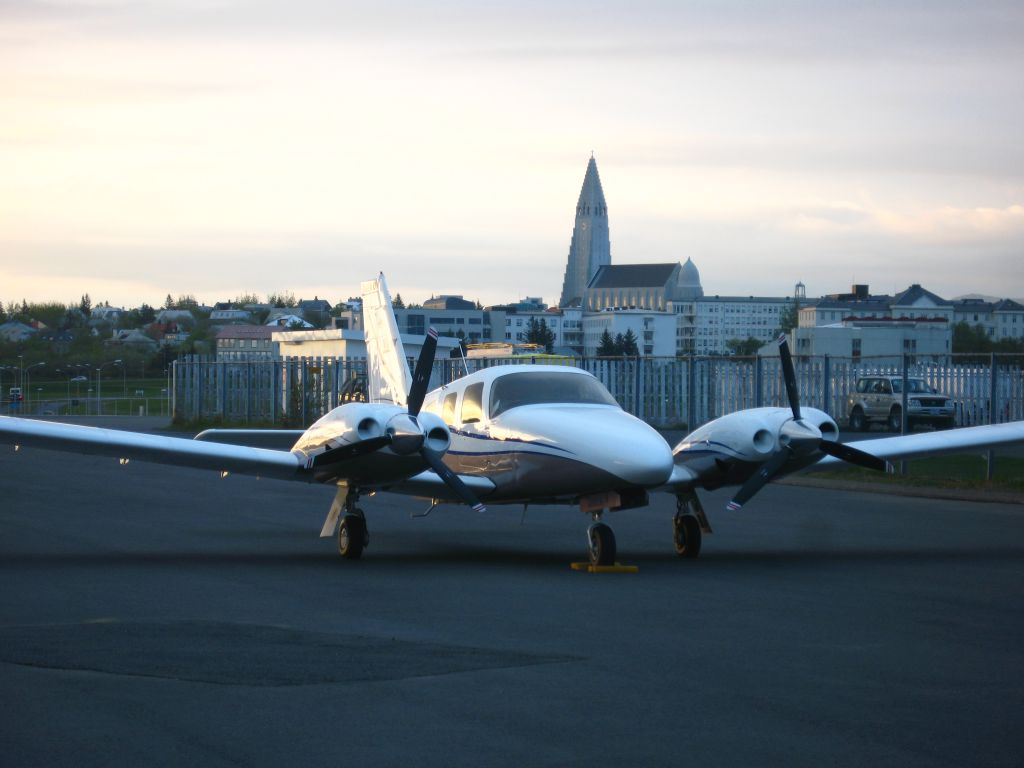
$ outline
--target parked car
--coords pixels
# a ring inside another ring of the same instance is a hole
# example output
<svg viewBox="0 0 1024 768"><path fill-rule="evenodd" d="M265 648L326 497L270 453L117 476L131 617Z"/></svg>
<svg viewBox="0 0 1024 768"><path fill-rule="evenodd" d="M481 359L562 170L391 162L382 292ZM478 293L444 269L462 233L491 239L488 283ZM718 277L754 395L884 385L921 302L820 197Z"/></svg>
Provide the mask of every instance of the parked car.
<svg viewBox="0 0 1024 768"><path fill-rule="evenodd" d="M85 376L80 375L74 377L70 379L70 382L75 383L85 382L89 379Z"/></svg>
<svg viewBox="0 0 1024 768"><path fill-rule="evenodd" d="M902 427L903 413L902 376L866 376L858 379L854 391L850 393L847 404L848 426L852 431L863 431L868 429L872 423L884 423L892 432L899 432ZM939 393L922 378L908 378L907 417L908 430L920 424L929 424L938 429L953 428L955 415L953 401L946 395Z"/></svg>

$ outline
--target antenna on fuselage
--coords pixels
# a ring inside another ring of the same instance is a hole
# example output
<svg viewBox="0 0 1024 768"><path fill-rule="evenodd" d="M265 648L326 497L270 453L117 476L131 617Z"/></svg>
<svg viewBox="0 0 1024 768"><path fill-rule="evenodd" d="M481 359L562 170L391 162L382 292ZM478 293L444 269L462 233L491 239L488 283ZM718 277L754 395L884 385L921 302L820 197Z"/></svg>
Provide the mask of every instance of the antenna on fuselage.
<svg viewBox="0 0 1024 768"><path fill-rule="evenodd" d="M464 375L468 376L469 374L468 363L465 354L465 350L460 340L459 347L460 354L464 367Z"/></svg>

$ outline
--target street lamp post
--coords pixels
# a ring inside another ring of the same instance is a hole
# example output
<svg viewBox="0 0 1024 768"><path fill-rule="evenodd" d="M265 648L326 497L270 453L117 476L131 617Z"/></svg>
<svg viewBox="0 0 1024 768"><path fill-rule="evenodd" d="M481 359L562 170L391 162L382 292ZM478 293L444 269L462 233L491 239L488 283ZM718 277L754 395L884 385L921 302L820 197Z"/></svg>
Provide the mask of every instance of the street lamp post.
<svg viewBox="0 0 1024 768"><path fill-rule="evenodd" d="M119 359L112 361L108 361L107 363L103 363L98 367L96 368L97 374L97 416L101 415L102 404L101 389L101 373L103 368L108 365L116 364L120 364L123 362Z"/></svg>
<svg viewBox="0 0 1024 768"><path fill-rule="evenodd" d="M23 379L23 386L22 395L23 399L26 399L25 410L29 410L31 397L30 392L30 370L35 367L44 366L46 362L38 362L23 369L22 375Z"/></svg>

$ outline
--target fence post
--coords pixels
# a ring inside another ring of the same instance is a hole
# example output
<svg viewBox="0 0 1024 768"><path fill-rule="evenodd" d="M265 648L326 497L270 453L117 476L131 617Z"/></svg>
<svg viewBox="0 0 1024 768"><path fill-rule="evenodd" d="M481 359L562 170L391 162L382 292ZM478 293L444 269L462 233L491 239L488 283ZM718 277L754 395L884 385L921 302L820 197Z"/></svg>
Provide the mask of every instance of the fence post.
<svg viewBox="0 0 1024 768"><path fill-rule="evenodd" d="M996 352L990 353L990 379L988 424L996 424L997 400L997 361ZM986 478L989 482L993 479L995 467L995 454L994 449L988 448L986 458Z"/></svg>
<svg viewBox="0 0 1024 768"><path fill-rule="evenodd" d="M754 407L758 408L763 406L762 386L763 386L762 376L763 378L762 360L761 356L755 353L754 366Z"/></svg>
<svg viewBox="0 0 1024 768"><path fill-rule="evenodd" d="M641 373L642 359L639 356L633 359L635 367L634 384L634 413L637 418L644 419L644 416L641 410Z"/></svg>
<svg viewBox="0 0 1024 768"><path fill-rule="evenodd" d="M905 351L902 356L902 362L901 377L902 381L901 406L901 435L907 434L908 416L907 412L908 402L908 355ZM900 474L905 477L907 473L907 462L904 460L900 462Z"/></svg>
<svg viewBox="0 0 1024 768"><path fill-rule="evenodd" d="M696 428L695 378L695 356L692 352L688 355L687 362L687 430L691 432Z"/></svg>
<svg viewBox="0 0 1024 768"><path fill-rule="evenodd" d="M832 385L831 376L830 356L825 354L823 360L823 373L822 410L831 416L831 389Z"/></svg>

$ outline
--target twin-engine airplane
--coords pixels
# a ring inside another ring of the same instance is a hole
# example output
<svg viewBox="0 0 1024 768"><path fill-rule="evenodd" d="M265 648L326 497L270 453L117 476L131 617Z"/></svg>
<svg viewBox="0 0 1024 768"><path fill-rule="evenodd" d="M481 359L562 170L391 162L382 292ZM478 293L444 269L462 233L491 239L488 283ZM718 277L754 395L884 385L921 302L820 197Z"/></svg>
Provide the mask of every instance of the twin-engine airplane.
<svg viewBox="0 0 1024 768"><path fill-rule="evenodd" d="M737 510L770 480L810 466L822 467L841 461L885 471L888 461L1024 442L1023 422L839 444L837 424L824 411L800 406L791 355L784 337L778 340L789 408L767 407L734 412L701 426L672 447L648 424L624 412L604 386L588 372L568 366L509 365L484 369L427 393L436 345L436 333L431 328L412 376L406 360L383 275L362 285L368 364L368 402L339 405L303 432L281 431L299 437L290 451L229 444L267 434L256 430L207 430L194 440L0 416L0 442L105 455L244 474L337 485L338 490L320 535L336 537L341 556L358 559L369 541L364 513L357 505L360 495L386 491L426 497L436 504L455 501L484 512L483 500L491 504L574 504L594 519L588 529L589 557L595 565L611 565L617 556L614 533L601 519L604 513L647 505L652 490L676 494L673 543L680 557L697 557L710 526L695 490L740 486L726 509Z"/></svg>

